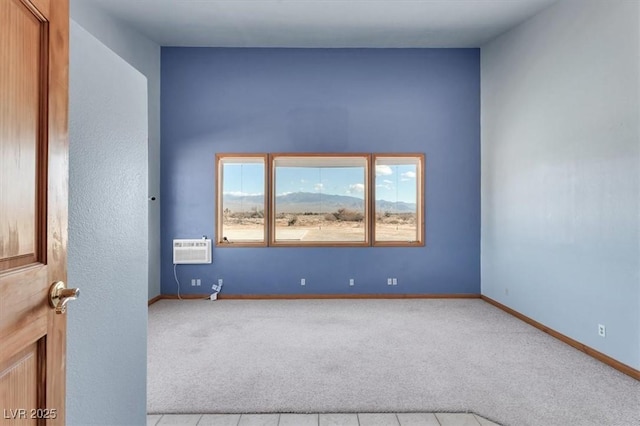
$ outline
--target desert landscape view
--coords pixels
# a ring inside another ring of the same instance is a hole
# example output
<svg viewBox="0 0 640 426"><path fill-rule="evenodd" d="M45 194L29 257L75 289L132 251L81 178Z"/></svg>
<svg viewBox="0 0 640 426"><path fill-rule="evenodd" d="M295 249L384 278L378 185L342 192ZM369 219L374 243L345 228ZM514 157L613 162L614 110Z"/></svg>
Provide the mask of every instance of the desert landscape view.
<svg viewBox="0 0 640 426"><path fill-rule="evenodd" d="M355 197L332 195L326 196L321 201L318 194L295 193L276 198L275 239L280 242L360 242L365 240L364 200ZM259 201L250 197L225 197L225 207L223 211L223 233L229 243L252 241L261 241L264 236L264 212L259 206L263 205L262 196ZM376 200L375 241L416 241L418 227L416 219L415 205L407 203L393 203L382 200Z"/></svg>

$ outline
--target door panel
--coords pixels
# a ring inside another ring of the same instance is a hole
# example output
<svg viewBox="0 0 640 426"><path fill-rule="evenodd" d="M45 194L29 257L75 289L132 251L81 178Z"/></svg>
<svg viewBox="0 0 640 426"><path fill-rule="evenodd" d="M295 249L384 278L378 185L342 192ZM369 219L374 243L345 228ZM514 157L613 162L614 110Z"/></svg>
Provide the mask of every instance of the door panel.
<svg viewBox="0 0 640 426"><path fill-rule="evenodd" d="M0 91L3 95L0 101L0 117L2 121L0 138L3 142L0 149L0 205L12 207L2 209L0 224L0 271L14 267L36 262L38 210L37 193L44 188L38 188L37 157L46 139L41 131L45 112L42 103L46 89L43 78L46 70L46 47L41 44L46 23L42 21L30 10L18 0L11 0L0 3L0 26L2 45L2 58L7 58L11 64L0 76Z"/></svg>
<svg viewBox="0 0 640 426"><path fill-rule="evenodd" d="M66 315L57 315L49 305L49 288L54 281L66 281L68 146L67 140L68 88L68 0L56 0L53 8L48 0L0 0L0 121L0 343L0 424L64 424Z"/></svg>
<svg viewBox="0 0 640 426"><path fill-rule="evenodd" d="M42 351L38 348L43 344L43 341L30 345L8 361L7 368L0 367L0 389L6 390L10 389L13 391L2 395L2 400L7 401L6 405L10 407L36 407L41 406L39 400L43 397L38 392L38 381L41 376L39 356ZM37 424L37 416L33 415L31 409L22 408L14 409L3 409L3 417L4 423L20 425L29 424Z"/></svg>

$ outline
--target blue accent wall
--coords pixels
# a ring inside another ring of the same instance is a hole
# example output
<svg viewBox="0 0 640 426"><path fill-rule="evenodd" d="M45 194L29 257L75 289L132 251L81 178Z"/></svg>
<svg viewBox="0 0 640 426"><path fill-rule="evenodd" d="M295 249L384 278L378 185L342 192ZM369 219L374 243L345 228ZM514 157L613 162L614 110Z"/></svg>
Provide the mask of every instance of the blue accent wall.
<svg viewBox="0 0 640 426"><path fill-rule="evenodd" d="M162 47L161 72L161 158L162 294L176 294L172 260L172 238L215 237L215 153L233 152L423 152L426 156L426 246L417 248L283 248L214 248L212 265L178 265L177 270L184 294L210 292L211 284L224 278L223 294L444 293L480 293L480 49L250 49ZM387 286L387 277L398 277L398 286ZM203 279L202 287L191 287L191 278ZM355 278L355 286L349 287L349 278ZM306 286L300 286L300 278L306 278Z"/></svg>

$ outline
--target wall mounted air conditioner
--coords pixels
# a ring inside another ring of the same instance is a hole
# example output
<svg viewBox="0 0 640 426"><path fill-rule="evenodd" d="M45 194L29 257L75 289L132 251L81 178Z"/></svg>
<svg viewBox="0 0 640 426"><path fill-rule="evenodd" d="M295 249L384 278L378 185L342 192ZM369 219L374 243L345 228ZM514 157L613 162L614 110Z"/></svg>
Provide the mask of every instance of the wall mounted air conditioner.
<svg viewBox="0 0 640 426"><path fill-rule="evenodd" d="M209 264L212 262L211 239L173 239L173 264Z"/></svg>

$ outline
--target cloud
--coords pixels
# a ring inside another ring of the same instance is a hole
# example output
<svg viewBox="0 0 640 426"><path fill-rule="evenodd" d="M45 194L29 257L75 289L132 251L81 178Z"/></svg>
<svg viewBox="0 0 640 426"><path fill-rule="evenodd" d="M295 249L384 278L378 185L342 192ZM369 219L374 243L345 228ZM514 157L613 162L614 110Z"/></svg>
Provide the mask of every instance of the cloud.
<svg viewBox="0 0 640 426"><path fill-rule="evenodd" d="M404 178L414 178L416 177L416 173L412 171L408 171L408 172L403 173L400 175Z"/></svg>
<svg viewBox="0 0 640 426"><path fill-rule="evenodd" d="M387 165L377 165L375 166L376 170L376 176L387 176L393 174L393 170Z"/></svg>
<svg viewBox="0 0 640 426"><path fill-rule="evenodd" d="M291 194L295 192L289 191L285 192L283 192L279 194L276 195L278 196L286 196Z"/></svg>
<svg viewBox="0 0 640 426"><path fill-rule="evenodd" d="M248 193L240 191L231 191L229 192L224 192L223 195L228 195L240 197L243 196L253 196L264 195L260 193Z"/></svg>
<svg viewBox="0 0 640 426"><path fill-rule="evenodd" d="M348 194L357 193L363 193L365 188L365 185L361 183L355 183L357 184L353 184L349 185L349 189L347 191Z"/></svg>
<svg viewBox="0 0 640 426"><path fill-rule="evenodd" d="M314 185L314 189L317 191L321 191L324 187L325 186L321 183L318 183Z"/></svg>
<svg viewBox="0 0 640 426"><path fill-rule="evenodd" d="M377 181L376 188L382 188L388 190L392 190L393 188L393 181L387 179L383 179L380 183L380 181Z"/></svg>

